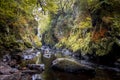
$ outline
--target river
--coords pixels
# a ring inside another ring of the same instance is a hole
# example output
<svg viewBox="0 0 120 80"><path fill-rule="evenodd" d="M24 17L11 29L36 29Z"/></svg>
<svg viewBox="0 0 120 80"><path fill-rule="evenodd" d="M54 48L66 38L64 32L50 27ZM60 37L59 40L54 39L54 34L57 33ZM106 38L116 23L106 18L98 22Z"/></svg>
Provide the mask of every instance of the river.
<svg viewBox="0 0 120 80"><path fill-rule="evenodd" d="M59 54L53 54L53 52L56 50L51 50L51 49L47 47L43 47L42 46L41 51L40 53L38 52L36 52L42 55L41 56L41 58L39 55L39 62L37 59L37 65L38 63L40 64L44 64L45 66L45 71L44 71L40 74L36 74L34 75L32 80L120 80L120 68L101 65L98 65L94 63L87 62L83 60L84 61L80 60L80 61L82 64L86 64L92 66L96 67L95 68L95 75L88 74L78 73L71 73L65 72L54 70L51 68L51 66L54 59L55 61L56 57L55 55L59 56L60 57L64 56L65 58L66 54L68 56L70 55L71 57L71 55L70 51L64 50L66 49L60 51L63 52L67 52L64 54L59 55L60 53L59 51L61 50L58 50ZM68 53L70 54L67 54Z"/></svg>
<svg viewBox="0 0 120 80"><path fill-rule="evenodd" d="M76 74L78 73L74 74L76 73L70 73L59 71L55 71L52 69L51 68L51 64L54 59L55 59L57 58L53 55L48 56L50 57L47 57L43 55L42 56L40 59L41 63L44 64L45 64L45 71L41 74L40 75L42 79L43 80L120 80L120 69L118 68L111 67L100 65L93 64L88 62L82 61L84 62L80 61L83 63L86 63L87 64L95 67L96 74L94 75L88 75L80 73ZM51 53L52 52L47 51L47 53L49 52L51 55ZM35 80L39 80L41 79L37 79ZM48 50L48 49L49 48L45 49Z"/></svg>

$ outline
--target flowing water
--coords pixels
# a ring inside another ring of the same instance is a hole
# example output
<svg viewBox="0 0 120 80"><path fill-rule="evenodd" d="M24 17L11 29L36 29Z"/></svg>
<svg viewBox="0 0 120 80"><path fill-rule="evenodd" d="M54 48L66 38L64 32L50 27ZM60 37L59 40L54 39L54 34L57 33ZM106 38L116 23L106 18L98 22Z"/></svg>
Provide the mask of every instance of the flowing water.
<svg viewBox="0 0 120 80"><path fill-rule="evenodd" d="M40 75L42 79L43 80L120 80L120 69L118 68L109 67L100 65L98 67L98 65L83 61L80 62L88 65L95 66L96 68L96 74L91 76L91 75L82 74L82 73L77 74L64 72L56 71L55 71L51 69L51 65L52 61L56 58L55 55L52 54L52 50L50 50L50 48L44 46L43 48L42 46L42 48L45 53L41 56L41 60L40 61L45 64L45 71L41 74ZM66 50L61 50L61 52L65 53L64 55L66 55L67 54L67 57L68 55L67 53L70 52ZM50 55L49 57L44 55L46 55L46 54ZM35 80L40 80L38 79L37 79ZM63 54L61 55L63 56ZM71 53L70 54L71 56Z"/></svg>
<svg viewBox="0 0 120 80"><path fill-rule="evenodd" d="M51 70L52 71L44 71L46 72L42 73L43 77L43 80L120 80L120 76L119 78L120 74L120 72L116 77L116 74L111 72L101 71L103 70L98 70L97 75L96 73L95 77L90 76L88 75L80 74L76 74L61 72L55 72Z"/></svg>
<svg viewBox="0 0 120 80"><path fill-rule="evenodd" d="M91 66L95 68L96 74L94 75L90 75L81 73L77 74L64 72L56 71L52 70L51 67L53 60L55 60L57 56L58 57L66 57L66 56L70 58L70 56L73 57L72 55L73 53L66 49L61 50L57 49L58 50L52 49L51 49L47 46L43 46L42 45L41 50L37 50L36 52L32 49L31 49L25 52L31 53L32 54L24 55L25 60L26 59L30 59L34 57L35 56L37 56L38 59L36 60L36 64L44 64L43 67L45 64L45 72L44 70L42 74L35 74L32 76L32 80L120 80L120 68L104 66L103 65L99 65L85 61L86 60L80 60L81 65L82 64L85 64ZM32 52L33 50L33 54Z"/></svg>
<svg viewBox="0 0 120 80"><path fill-rule="evenodd" d="M45 71L42 73L42 80L120 80L120 72L109 71L100 69L96 69L96 74L94 76L82 74L78 74L63 72L57 71L53 71L50 67L46 67Z"/></svg>
<svg viewBox="0 0 120 80"><path fill-rule="evenodd" d="M97 67L95 68L96 74L93 76L82 74L77 74L62 72L57 71L53 71L50 66L51 66L52 61L57 57L55 56L60 57L66 57L66 56L70 58L71 56L74 57L74 55L72 56L73 53L66 49L60 50L52 50L47 46L42 46L41 48L41 52L39 52L40 56L39 54L40 59L38 58L36 62L36 64L40 63L45 64L45 71L41 74L36 74L32 76L32 80L42 80L40 79L45 80L120 80L120 69L118 68L107 67L103 66L99 66L94 64L90 64L84 61L82 63L93 66ZM35 20L38 21L39 25L38 24L37 33L38 31L37 35L41 41L42 35L40 32L41 29L40 26L41 25L39 21L41 20L41 16L40 18L39 13L41 12L41 8L37 8L33 11L33 15L35 15ZM25 57L28 58L32 58L32 56L27 56L29 57ZM75 10L78 11L80 10ZM119 42L120 44L120 41Z"/></svg>
<svg viewBox="0 0 120 80"><path fill-rule="evenodd" d="M102 70L97 69L99 70L96 70L97 72L95 76L91 76L83 74L75 74L63 72L54 71L50 69L47 70L42 73L42 80L120 80L120 73L116 73Z"/></svg>

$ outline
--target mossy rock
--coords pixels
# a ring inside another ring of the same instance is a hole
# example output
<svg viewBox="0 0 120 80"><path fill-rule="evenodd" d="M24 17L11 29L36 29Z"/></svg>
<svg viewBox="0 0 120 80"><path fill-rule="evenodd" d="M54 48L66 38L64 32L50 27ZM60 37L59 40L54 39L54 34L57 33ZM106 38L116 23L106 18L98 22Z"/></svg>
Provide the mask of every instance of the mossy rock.
<svg viewBox="0 0 120 80"><path fill-rule="evenodd" d="M26 65L31 64L36 64L38 57L34 57L33 59L29 60L22 60L20 66L22 67L26 67Z"/></svg>
<svg viewBox="0 0 120 80"><path fill-rule="evenodd" d="M52 66L53 71L54 70L66 72L75 73L80 73L91 74L95 73L95 72L94 68L91 67L87 65L81 64L75 60L74 59L64 58L59 58L55 60L54 59Z"/></svg>

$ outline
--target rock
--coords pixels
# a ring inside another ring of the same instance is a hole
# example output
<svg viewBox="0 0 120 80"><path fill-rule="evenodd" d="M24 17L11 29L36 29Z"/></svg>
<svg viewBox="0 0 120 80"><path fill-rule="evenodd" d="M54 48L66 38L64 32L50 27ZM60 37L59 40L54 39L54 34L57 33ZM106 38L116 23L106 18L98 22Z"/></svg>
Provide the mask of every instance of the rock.
<svg viewBox="0 0 120 80"><path fill-rule="evenodd" d="M57 59L52 62L52 66L51 66L53 70L64 71L65 72L76 73L80 73L91 74L95 73L95 72L94 68L91 67L87 65L81 64L73 59L65 58L59 58Z"/></svg>
<svg viewBox="0 0 120 80"><path fill-rule="evenodd" d="M32 75L32 80L42 80L42 78L40 74L34 74L36 75Z"/></svg>
<svg viewBox="0 0 120 80"><path fill-rule="evenodd" d="M0 75L0 80L20 80L21 76L21 73L13 73L15 74L4 75Z"/></svg>
<svg viewBox="0 0 120 80"><path fill-rule="evenodd" d="M3 56L2 61L3 62L6 64L7 64L11 67L17 67L19 63L21 63L22 58L21 55L17 54L13 54L9 55L11 54L7 54Z"/></svg>
<svg viewBox="0 0 120 80"><path fill-rule="evenodd" d="M34 55L24 55L23 58L25 60L30 60L34 58Z"/></svg>
<svg viewBox="0 0 120 80"><path fill-rule="evenodd" d="M38 56L39 56L40 53L41 52L35 49L28 49L24 51L23 52L22 59L26 60L30 60Z"/></svg>
<svg viewBox="0 0 120 80"><path fill-rule="evenodd" d="M75 59L76 59L80 60L81 58L81 54L79 53L75 53L71 56Z"/></svg>
<svg viewBox="0 0 120 80"><path fill-rule="evenodd" d="M0 75L0 80L6 80L6 78L7 78L11 75Z"/></svg>
<svg viewBox="0 0 120 80"><path fill-rule="evenodd" d="M13 69L10 71L11 74L21 72L15 68L11 68Z"/></svg>
<svg viewBox="0 0 120 80"><path fill-rule="evenodd" d="M0 80L20 80L21 76L21 72L18 70L14 68L12 68L8 65L2 62L0 62Z"/></svg>
<svg viewBox="0 0 120 80"><path fill-rule="evenodd" d="M17 61L14 59L12 60L8 63L9 65L9 66L13 67L17 66Z"/></svg>
<svg viewBox="0 0 120 80"><path fill-rule="evenodd" d="M45 67L45 65L43 64L29 64L26 66L30 69L34 70L38 70L40 72L44 71Z"/></svg>
<svg viewBox="0 0 120 80"><path fill-rule="evenodd" d="M120 57L119 60L118 58L116 62L119 63L120 63Z"/></svg>
<svg viewBox="0 0 120 80"><path fill-rule="evenodd" d="M71 56L72 55L72 51L71 53L68 49L62 49L62 55L65 56Z"/></svg>
<svg viewBox="0 0 120 80"><path fill-rule="evenodd" d="M23 70L22 73L29 74L40 74L41 72L37 70Z"/></svg>
<svg viewBox="0 0 120 80"><path fill-rule="evenodd" d="M46 58L51 58L51 54L47 54L49 53L45 54L42 56Z"/></svg>
<svg viewBox="0 0 120 80"><path fill-rule="evenodd" d="M30 74L25 74L27 73L23 74L22 75L20 80L32 80L32 75Z"/></svg>
<svg viewBox="0 0 120 80"><path fill-rule="evenodd" d="M7 54L3 56L2 60L3 62L7 62L11 61L11 56L8 54Z"/></svg>
<svg viewBox="0 0 120 80"><path fill-rule="evenodd" d="M11 73L9 72L13 69L11 67L1 62L0 63L0 73L2 74L6 74L7 75Z"/></svg>

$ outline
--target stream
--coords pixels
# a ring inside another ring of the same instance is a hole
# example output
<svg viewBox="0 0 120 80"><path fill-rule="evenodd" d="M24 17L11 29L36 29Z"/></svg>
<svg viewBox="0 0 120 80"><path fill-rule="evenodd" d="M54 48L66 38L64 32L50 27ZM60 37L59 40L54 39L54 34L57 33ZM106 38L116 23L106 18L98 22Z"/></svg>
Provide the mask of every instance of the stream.
<svg viewBox="0 0 120 80"><path fill-rule="evenodd" d="M72 73L60 71L55 71L52 69L51 68L51 67L53 60L56 60L54 59L62 57L67 58L65 57L72 59L74 59L74 55L72 54L75 54L66 49L51 49L50 47L46 46L42 46L40 49L35 51L31 49L32 50L28 50L29 53L32 53L28 55L24 55L24 59L31 59L35 56L39 56L37 60L36 59L36 64L44 64L45 71L44 71L40 74L35 74L32 76L32 80L120 80L120 68L118 67L111 67L97 64L93 63L83 60L76 60L82 64L88 65L94 68L96 73L97 74L90 76L92 75L88 75L80 73L76 74L77 73Z"/></svg>

